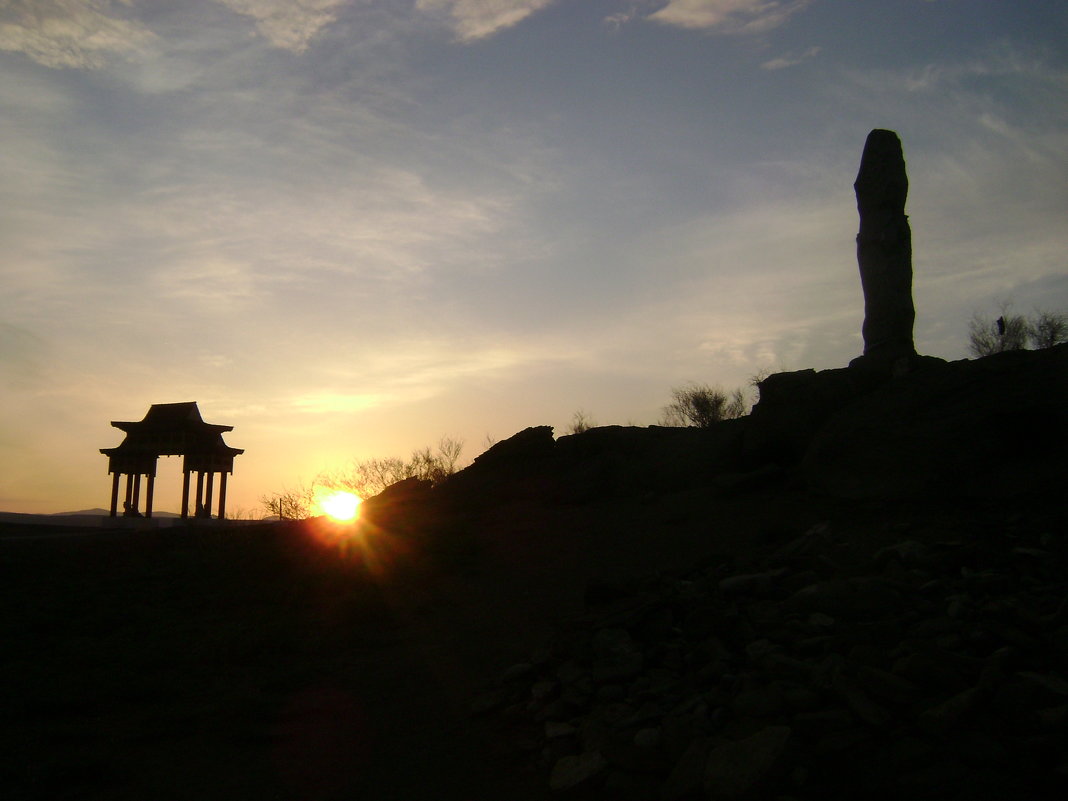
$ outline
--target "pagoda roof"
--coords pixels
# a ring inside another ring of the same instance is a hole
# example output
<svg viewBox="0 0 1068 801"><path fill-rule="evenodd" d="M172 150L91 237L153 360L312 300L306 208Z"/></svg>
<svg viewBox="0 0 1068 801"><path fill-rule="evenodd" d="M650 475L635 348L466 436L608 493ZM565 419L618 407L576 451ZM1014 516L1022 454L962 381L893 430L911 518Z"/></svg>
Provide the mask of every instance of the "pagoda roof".
<svg viewBox="0 0 1068 801"><path fill-rule="evenodd" d="M111 425L129 433L136 430L146 431L159 429L174 430L227 432L233 430L233 426L206 423L202 417L196 402L182 402L176 403L152 404L142 421L112 421Z"/></svg>
<svg viewBox="0 0 1068 801"><path fill-rule="evenodd" d="M141 421L111 421L112 426L126 432L126 437L120 445L114 448L101 449L101 454L116 455L132 453L155 453L159 455L176 455L209 451L235 455L243 453L244 449L232 448L224 443L222 434L233 430L233 426L205 423L196 402L153 404Z"/></svg>

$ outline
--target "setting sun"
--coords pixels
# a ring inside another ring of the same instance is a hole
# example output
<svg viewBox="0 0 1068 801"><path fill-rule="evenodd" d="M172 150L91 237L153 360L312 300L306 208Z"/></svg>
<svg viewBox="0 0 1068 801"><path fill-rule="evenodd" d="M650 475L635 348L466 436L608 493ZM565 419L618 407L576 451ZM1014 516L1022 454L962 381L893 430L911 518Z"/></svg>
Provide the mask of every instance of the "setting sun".
<svg viewBox="0 0 1068 801"><path fill-rule="evenodd" d="M324 494L317 499L317 504L321 512L338 521L352 521L356 516L361 499L353 493L341 490L335 490Z"/></svg>

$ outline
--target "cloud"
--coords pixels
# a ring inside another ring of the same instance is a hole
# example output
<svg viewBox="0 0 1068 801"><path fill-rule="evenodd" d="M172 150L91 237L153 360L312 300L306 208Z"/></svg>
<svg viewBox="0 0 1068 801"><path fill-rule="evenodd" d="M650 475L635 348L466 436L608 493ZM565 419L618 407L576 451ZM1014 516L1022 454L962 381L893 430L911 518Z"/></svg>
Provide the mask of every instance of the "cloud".
<svg viewBox="0 0 1068 801"><path fill-rule="evenodd" d="M742 35L763 33L783 24L794 14L808 6L811 0L793 0L789 2L779 2L775 0L669 0L665 6L649 15L648 19L667 25L691 29L702 29L721 33Z"/></svg>
<svg viewBox="0 0 1068 801"><path fill-rule="evenodd" d="M1002 43L971 59L960 61L927 64L906 74L904 78L904 85L911 92L931 92L958 87L968 81L979 78L1027 77L1056 82L1061 91L1068 85L1068 76L1061 70L1053 71L1047 65L1047 61L1040 52L1020 50L1007 43Z"/></svg>
<svg viewBox="0 0 1068 801"><path fill-rule="evenodd" d="M13 0L0 7L0 50L21 53L43 65L54 68L95 69L104 67L113 56L131 57L144 53L157 37L137 22L121 18L117 13L116 3L109 0Z"/></svg>
<svg viewBox="0 0 1068 801"><path fill-rule="evenodd" d="M416 7L418 11L446 17L448 23L460 41L469 42L491 36L522 21L531 15L551 5L557 0L417 0Z"/></svg>
<svg viewBox="0 0 1068 801"><path fill-rule="evenodd" d="M793 67L801 64L816 57L821 51L820 47L815 46L809 48L799 55L787 54L768 61L761 64L761 68L767 70L771 71Z"/></svg>
<svg viewBox="0 0 1068 801"><path fill-rule="evenodd" d="M347 0L216 0L236 13L254 19L259 33L274 46L299 54L306 50L311 40L325 27L336 21L338 10Z"/></svg>
<svg viewBox="0 0 1068 801"><path fill-rule="evenodd" d="M689 28L735 34L747 34L762 33L781 26L789 18L803 9L812 0L793 0L789 2L779 2L775 0L669 0L668 4L647 17L652 20L680 28Z"/></svg>

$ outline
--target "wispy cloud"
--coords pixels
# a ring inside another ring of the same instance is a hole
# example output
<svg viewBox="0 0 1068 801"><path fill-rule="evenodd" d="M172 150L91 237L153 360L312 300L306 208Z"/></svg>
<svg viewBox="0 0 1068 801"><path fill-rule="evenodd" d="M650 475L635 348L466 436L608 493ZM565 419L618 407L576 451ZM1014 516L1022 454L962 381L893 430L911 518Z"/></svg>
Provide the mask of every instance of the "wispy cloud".
<svg viewBox="0 0 1068 801"><path fill-rule="evenodd" d="M557 0L417 0L416 5L417 10L442 17L460 41L469 42L491 36L522 21L533 14L553 4Z"/></svg>
<svg viewBox="0 0 1068 801"><path fill-rule="evenodd" d="M281 404L301 413L347 413L402 403L413 403L436 397L459 381L482 379L512 371L517 371L556 355L553 349L529 343L512 347L491 343L479 344L467 342L460 348L458 342L426 341L418 339L386 347L375 353L368 353L348 370L340 370L328 360L316 365L308 381L316 386L315 391L302 393L283 400Z"/></svg>
<svg viewBox="0 0 1068 801"><path fill-rule="evenodd" d="M21 53L43 65L54 68L94 69L104 67L114 56L131 57L144 53L157 37L139 22L123 18L120 6L129 6L127 2L113 2L109 0L10 0L0 7L0 50Z"/></svg>
<svg viewBox="0 0 1068 801"><path fill-rule="evenodd" d="M274 46L297 53L304 52L313 38L325 27L336 21L339 8L345 4L347 0L216 0L234 12L253 19L260 34Z"/></svg>
<svg viewBox="0 0 1068 801"><path fill-rule="evenodd" d="M1040 77L1047 80L1056 76L1062 90L1068 87L1068 75L1061 70L1059 74L1051 72L1042 54L1023 51L1004 42L971 59L929 63L908 72L904 77L904 85L911 92L930 92L961 84L969 79L1019 76Z"/></svg>
<svg viewBox="0 0 1068 801"><path fill-rule="evenodd" d="M761 68L770 71L784 69L800 65L818 56L822 49L816 45L799 54L785 54L776 58L767 61L761 64Z"/></svg>
<svg viewBox="0 0 1068 801"><path fill-rule="evenodd" d="M785 23L790 17L810 4L810 0L795 0L784 2L773 0L668 0L666 5L648 16L652 20L663 24L685 28L706 30L719 33L740 35L764 33Z"/></svg>
<svg viewBox="0 0 1068 801"><path fill-rule="evenodd" d="M621 11L612 14L607 17L603 21L610 31L617 32L621 28L642 16L643 0L632 0L628 7Z"/></svg>

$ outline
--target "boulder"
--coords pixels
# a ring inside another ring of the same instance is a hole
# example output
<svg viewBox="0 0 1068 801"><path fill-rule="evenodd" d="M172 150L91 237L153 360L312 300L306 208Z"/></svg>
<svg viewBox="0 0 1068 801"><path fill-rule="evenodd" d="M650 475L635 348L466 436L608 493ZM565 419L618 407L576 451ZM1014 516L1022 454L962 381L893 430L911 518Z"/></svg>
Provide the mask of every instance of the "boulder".
<svg viewBox="0 0 1068 801"><path fill-rule="evenodd" d="M879 387L885 381L882 376L871 371L841 368L823 371L805 370L772 374L758 384L760 398L748 418L740 448L742 460L749 467L770 463L793 465L801 460L812 438L829 418L842 409Z"/></svg>
<svg viewBox="0 0 1068 801"><path fill-rule="evenodd" d="M515 466L528 461L552 456L555 448L555 441L553 437L553 427L545 425L529 427L502 441L496 443L481 455L475 458L472 467L475 471L504 466Z"/></svg>
<svg viewBox="0 0 1068 801"><path fill-rule="evenodd" d="M553 768L550 778L549 785L551 790L558 791L570 790L586 783L603 772L608 763L599 752L594 751L581 754L564 756L557 761Z"/></svg>

